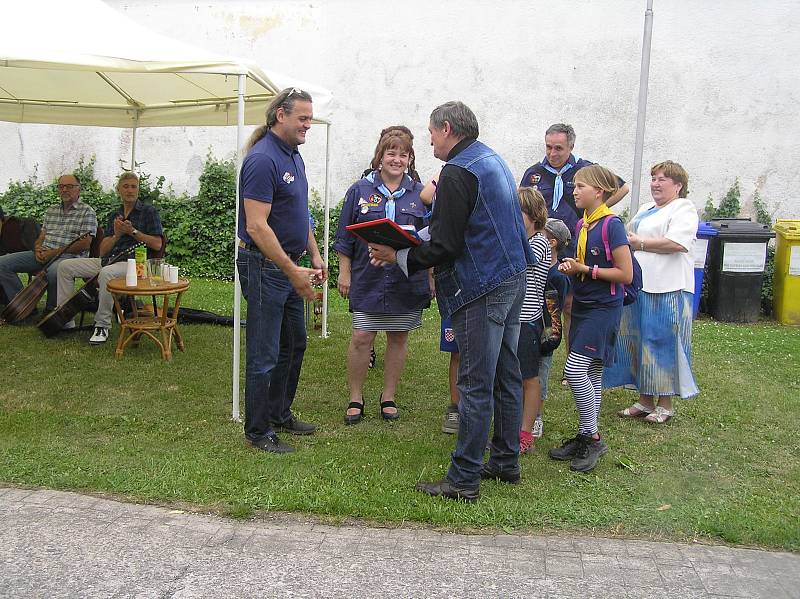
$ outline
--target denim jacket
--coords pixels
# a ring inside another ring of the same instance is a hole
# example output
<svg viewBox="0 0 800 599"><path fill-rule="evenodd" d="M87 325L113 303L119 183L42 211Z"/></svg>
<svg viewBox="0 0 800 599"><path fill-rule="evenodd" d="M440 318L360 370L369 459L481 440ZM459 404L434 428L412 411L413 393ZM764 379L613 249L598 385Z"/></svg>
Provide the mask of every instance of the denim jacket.
<svg viewBox="0 0 800 599"><path fill-rule="evenodd" d="M493 290L501 283L526 270L527 266L535 265L536 260L530 249L517 196L517 187L510 171L504 160L490 148L479 141L475 142L447 162L465 169L478 179L478 195L476 204L467 224L464 241L464 250L451 267L435 271L437 300L442 318L448 318L458 309Z"/></svg>

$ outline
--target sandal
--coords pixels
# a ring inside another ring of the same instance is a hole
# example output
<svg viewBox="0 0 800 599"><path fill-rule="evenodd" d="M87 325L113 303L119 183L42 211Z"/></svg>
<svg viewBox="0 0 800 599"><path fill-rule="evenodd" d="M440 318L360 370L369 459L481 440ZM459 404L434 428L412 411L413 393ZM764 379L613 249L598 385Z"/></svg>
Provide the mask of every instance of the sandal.
<svg viewBox="0 0 800 599"><path fill-rule="evenodd" d="M392 400L382 400L382 394L379 400L380 404L380 414L383 419L390 421L399 419L400 415L398 411L392 413L388 413L384 411L387 408L397 408L396 403Z"/></svg>
<svg viewBox="0 0 800 599"><path fill-rule="evenodd" d="M644 418L644 420L650 423L659 424L664 424L672 418L674 414L674 410L668 410L660 406L656 406L655 410Z"/></svg>
<svg viewBox="0 0 800 599"><path fill-rule="evenodd" d="M346 425L352 425L356 424L362 420L364 416L364 402L362 397L362 402L351 401L348 405L347 410L352 409L357 409L360 411L355 414L350 414L346 413L344 417L344 421Z"/></svg>
<svg viewBox="0 0 800 599"><path fill-rule="evenodd" d="M637 402L632 405L616 413L618 416L624 418L635 418L646 417L652 413L653 413L653 410L648 408L639 402ZM636 413L635 413L631 410L636 410Z"/></svg>

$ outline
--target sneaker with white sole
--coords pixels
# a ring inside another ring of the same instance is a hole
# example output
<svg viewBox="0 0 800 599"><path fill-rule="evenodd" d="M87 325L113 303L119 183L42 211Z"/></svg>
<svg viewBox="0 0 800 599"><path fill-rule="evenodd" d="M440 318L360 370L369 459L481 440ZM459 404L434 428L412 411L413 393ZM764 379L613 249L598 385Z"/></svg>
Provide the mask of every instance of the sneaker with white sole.
<svg viewBox="0 0 800 599"><path fill-rule="evenodd" d="M89 339L89 343L95 345L99 345L104 343L107 341L109 334L109 328L103 327L95 326L93 334Z"/></svg>
<svg viewBox="0 0 800 599"><path fill-rule="evenodd" d="M537 417L534 422L532 429L532 434L535 439L541 438L543 434L543 422L541 417Z"/></svg>

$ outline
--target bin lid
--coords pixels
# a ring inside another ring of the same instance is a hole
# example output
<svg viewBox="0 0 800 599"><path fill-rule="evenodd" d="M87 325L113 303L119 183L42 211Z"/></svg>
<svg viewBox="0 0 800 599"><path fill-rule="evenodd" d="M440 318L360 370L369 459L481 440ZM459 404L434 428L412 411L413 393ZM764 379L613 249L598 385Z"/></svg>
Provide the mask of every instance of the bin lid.
<svg viewBox="0 0 800 599"><path fill-rule="evenodd" d="M774 227L776 233L785 239L790 240L800 240L800 220L780 219L776 223Z"/></svg>
<svg viewBox="0 0 800 599"><path fill-rule="evenodd" d="M718 235L717 229L712 226L711 223L702 221L698 223L697 236L700 237L714 237Z"/></svg>
<svg viewBox="0 0 800 599"><path fill-rule="evenodd" d="M766 241L775 237L775 233L766 225L761 224L745 218L720 218L718 219L712 219L709 224L717 231L720 239L731 239L735 238L752 239L759 241Z"/></svg>

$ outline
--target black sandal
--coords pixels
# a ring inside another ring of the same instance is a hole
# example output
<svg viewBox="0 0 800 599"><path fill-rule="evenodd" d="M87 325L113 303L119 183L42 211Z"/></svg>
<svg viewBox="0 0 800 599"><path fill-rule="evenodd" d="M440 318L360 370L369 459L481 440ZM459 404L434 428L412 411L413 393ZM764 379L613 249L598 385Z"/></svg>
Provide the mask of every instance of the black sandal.
<svg viewBox="0 0 800 599"><path fill-rule="evenodd" d="M382 394L379 400L380 406L380 411L381 417L385 420L391 421L399 419L400 415L398 411L396 411L393 413L386 413L384 410L387 408L397 408L396 403L392 400L382 400Z"/></svg>
<svg viewBox="0 0 800 599"><path fill-rule="evenodd" d="M359 409L359 412L351 415L346 413L344 417L344 421L346 425L352 425L356 424L362 420L364 416L364 403L362 397L362 402L351 401L348 405L347 409L353 409L351 408Z"/></svg>

